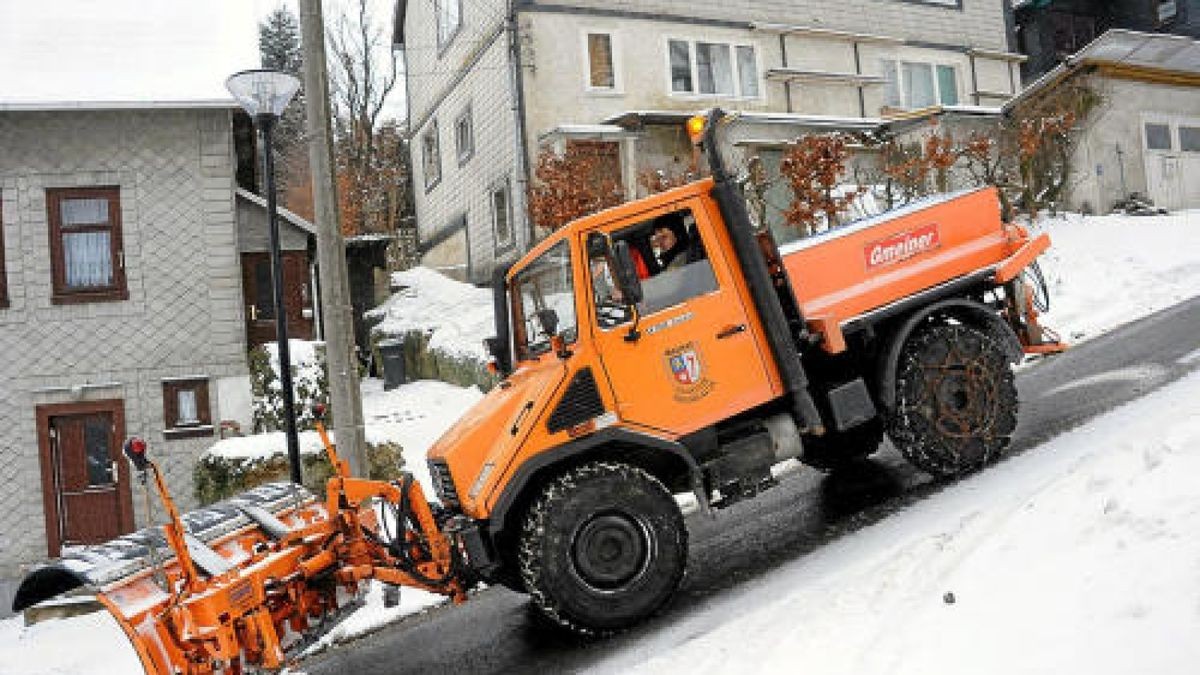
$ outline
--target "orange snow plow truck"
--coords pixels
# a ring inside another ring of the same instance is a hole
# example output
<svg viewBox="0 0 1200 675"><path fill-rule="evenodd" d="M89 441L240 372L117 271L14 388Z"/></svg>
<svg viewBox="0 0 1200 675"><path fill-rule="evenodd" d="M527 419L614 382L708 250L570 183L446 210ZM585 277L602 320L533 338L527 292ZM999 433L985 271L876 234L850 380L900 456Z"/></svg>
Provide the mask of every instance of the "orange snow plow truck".
<svg viewBox="0 0 1200 675"><path fill-rule="evenodd" d="M734 177L726 170L717 142L729 118L717 110L688 122L688 130L705 155L712 177L577 220L549 236L510 268L498 272L494 285L496 336L484 341L502 381L430 448L427 462L438 500L431 504L411 475L393 483L354 478L326 441L336 472L321 500L290 484L274 484L188 515L177 514L141 441L127 442L126 453L145 478L155 477L169 522L67 556L32 572L18 591L14 610L52 602L63 593L91 593L117 618L149 673L231 673L278 668L373 579L392 587L417 586L461 601L480 579L524 592L549 622L579 634L604 634L632 625L663 607L682 580L687 559L687 529L674 495L692 492L704 512L726 506L773 486L772 465L791 460L830 471L874 453L886 436L913 465L938 476L954 476L980 467L1003 452L1016 424L1017 398L1011 366L1026 353L1048 353L1064 347L1037 323L1035 261L1050 241L1002 220L995 191L983 189L934 198L778 247L767 230L755 227Z"/></svg>

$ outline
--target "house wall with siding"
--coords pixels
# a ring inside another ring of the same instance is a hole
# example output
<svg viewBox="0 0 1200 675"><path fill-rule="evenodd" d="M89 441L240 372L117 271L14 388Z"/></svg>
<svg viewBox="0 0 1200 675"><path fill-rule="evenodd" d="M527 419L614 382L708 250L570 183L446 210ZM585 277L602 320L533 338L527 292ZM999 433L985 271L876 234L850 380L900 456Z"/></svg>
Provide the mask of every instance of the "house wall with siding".
<svg viewBox="0 0 1200 675"><path fill-rule="evenodd" d="M229 110L191 110L0 112L0 194L10 306L0 314L0 424L0 480L10 488L0 492L0 608L8 610L13 584L23 565L45 558L47 549L35 406L115 398L124 399L125 433L146 438L182 508L194 505L191 475L195 459L214 439L165 440L162 378L207 375L213 423L220 419L219 379L247 375L234 202L234 164ZM119 185L124 262L129 298L122 301L53 305L46 193L47 188ZM81 397L53 389L88 384L108 385L84 389ZM148 524L135 488L138 527Z"/></svg>
<svg viewBox="0 0 1200 675"><path fill-rule="evenodd" d="M516 130L509 75L508 44L503 29L504 3L463 2L463 23L458 33L444 50L437 50L434 3L412 1L408 6L406 55L410 75L413 175L419 237L422 242L440 242L426 250L423 262L461 279L476 282L487 281L496 259L510 258L528 246L529 235L523 219L523 179L516 167ZM509 216L515 239L512 246L501 246L496 240L489 190L506 181L509 186ZM421 140L436 128L442 176L436 184L428 188ZM469 158L460 163L455 142L455 121L469 108L475 149ZM465 232L458 231L465 215Z"/></svg>

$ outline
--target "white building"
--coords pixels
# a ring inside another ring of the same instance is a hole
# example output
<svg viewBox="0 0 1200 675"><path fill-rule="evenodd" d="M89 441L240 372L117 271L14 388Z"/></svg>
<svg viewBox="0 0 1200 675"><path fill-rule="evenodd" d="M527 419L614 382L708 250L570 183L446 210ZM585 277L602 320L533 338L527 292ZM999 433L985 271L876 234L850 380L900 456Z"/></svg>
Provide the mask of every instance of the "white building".
<svg viewBox="0 0 1200 675"><path fill-rule="evenodd" d="M1020 56L1010 52L1011 16L1006 0L851 0L835 3L821 1L673 0L554 2L523 0L396 0L394 42L405 58L417 212L424 263L474 281L485 281L495 261L513 257L538 237L525 218L524 197L539 146L582 139L614 142L627 194L636 194L638 170L683 167L692 159L681 124L688 115L715 105L745 114L735 142L771 161L770 147L814 128L863 128L876 126L895 113L938 106L995 110L1018 90Z"/></svg>

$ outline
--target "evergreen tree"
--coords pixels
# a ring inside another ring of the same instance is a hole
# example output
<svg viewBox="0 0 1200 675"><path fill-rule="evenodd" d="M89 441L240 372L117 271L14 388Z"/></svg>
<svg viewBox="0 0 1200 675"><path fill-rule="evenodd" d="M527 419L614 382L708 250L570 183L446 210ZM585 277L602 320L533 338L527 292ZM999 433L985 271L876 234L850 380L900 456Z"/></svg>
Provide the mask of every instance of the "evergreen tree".
<svg viewBox="0 0 1200 675"><path fill-rule="evenodd" d="M284 204L306 216L311 216L302 205L308 201L304 196L310 191L306 139L305 93L302 86L283 114L274 131L272 144L276 160L276 174ZM280 5L259 26L259 45L263 68L281 71L303 80L303 60L298 19L286 6Z"/></svg>

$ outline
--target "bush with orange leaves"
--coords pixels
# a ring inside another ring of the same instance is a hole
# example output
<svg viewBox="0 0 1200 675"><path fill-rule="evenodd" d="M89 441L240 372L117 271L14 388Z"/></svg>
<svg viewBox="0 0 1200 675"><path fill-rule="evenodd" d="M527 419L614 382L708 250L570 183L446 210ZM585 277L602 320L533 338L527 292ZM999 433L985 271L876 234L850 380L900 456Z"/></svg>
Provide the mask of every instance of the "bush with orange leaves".
<svg viewBox="0 0 1200 675"><path fill-rule="evenodd" d="M619 178L621 174L614 143L572 141L567 143L561 155L550 148L544 148L537 157L533 183L528 192L528 205L530 216L536 226L549 231L555 230L576 219L622 203L624 194Z"/></svg>
<svg viewBox="0 0 1200 675"><path fill-rule="evenodd" d="M806 235L835 226L838 222L840 213L846 209L866 190L861 186L847 192L841 188L849 156L849 144L852 138L844 134L821 134L804 136L789 144L783 154L780 164L780 174L792 191L793 198L784 214L785 221Z"/></svg>

